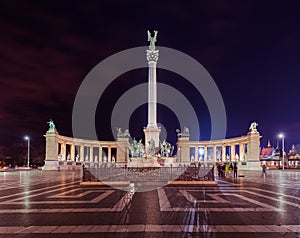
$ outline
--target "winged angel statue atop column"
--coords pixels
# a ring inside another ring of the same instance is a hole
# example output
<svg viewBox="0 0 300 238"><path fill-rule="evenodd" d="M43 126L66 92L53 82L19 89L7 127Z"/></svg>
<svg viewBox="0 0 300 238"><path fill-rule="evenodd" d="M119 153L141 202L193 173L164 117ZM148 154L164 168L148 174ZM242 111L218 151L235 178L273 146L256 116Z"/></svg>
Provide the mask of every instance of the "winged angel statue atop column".
<svg viewBox="0 0 300 238"><path fill-rule="evenodd" d="M153 51L155 50L155 43L157 39L157 37L158 31L154 30L154 37L152 37L150 32L149 30L147 31L148 35L148 41L150 42L149 49Z"/></svg>

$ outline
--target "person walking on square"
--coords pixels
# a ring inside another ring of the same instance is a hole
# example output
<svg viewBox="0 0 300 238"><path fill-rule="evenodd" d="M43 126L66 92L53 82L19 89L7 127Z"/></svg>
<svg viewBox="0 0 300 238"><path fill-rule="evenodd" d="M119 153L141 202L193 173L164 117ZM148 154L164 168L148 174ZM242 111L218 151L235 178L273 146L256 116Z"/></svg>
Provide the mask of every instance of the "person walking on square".
<svg viewBox="0 0 300 238"><path fill-rule="evenodd" d="M262 176L266 176L266 171L267 167L265 163L263 163L262 166Z"/></svg>
<svg viewBox="0 0 300 238"><path fill-rule="evenodd" d="M228 177L229 175L230 167L229 169L229 165L230 164L226 163L225 168L225 176Z"/></svg>
<svg viewBox="0 0 300 238"><path fill-rule="evenodd" d="M222 164L221 169L221 176L224 177L225 177L225 169L226 165L224 164Z"/></svg>
<svg viewBox="0 0 300 238"><path fill-rule="evenodd" d="M217 168L218 172L218 176L221 177L222 175L222 164L220 163L218 163Z"/></svg>
<svg viewBox="0 0 300 238"><path fill-rule="evenodd" d="M230 177L232 177L233 169L233 163L231 162L229 166L229 171L230 169L229 173Z"/></svg>
<svg viewBox="0 0 300 238"><path fill-rule="evenodd" d="M234 163L233 169L234 173L234 177L236 180L237 176L237 172L238 168L237 163Z"/></svg>

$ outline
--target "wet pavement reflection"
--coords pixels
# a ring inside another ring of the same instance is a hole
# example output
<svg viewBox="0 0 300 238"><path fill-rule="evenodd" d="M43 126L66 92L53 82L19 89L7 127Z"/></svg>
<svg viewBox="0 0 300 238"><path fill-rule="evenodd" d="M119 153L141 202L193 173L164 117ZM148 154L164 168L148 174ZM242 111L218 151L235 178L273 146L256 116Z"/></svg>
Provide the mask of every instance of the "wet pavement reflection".
<svg viewBox="0 0 300 238"><path fill-rule="evenodd" d="M141 192L141 186L156 186L146 182L137 184L131 183L120 190L107 186L80 186L81 172L54 172L33 170L25 171L1 172L0 197L0 237L164 237L300 237L300 171L286 171L273 170L267 171L267 176L261 176L261 171L239 171L239 175L244 175L235 179L231 177L221 178L216 176L216 184L188 185L184 184L170 185L155 189L149 189L145 192Z"/></svg>

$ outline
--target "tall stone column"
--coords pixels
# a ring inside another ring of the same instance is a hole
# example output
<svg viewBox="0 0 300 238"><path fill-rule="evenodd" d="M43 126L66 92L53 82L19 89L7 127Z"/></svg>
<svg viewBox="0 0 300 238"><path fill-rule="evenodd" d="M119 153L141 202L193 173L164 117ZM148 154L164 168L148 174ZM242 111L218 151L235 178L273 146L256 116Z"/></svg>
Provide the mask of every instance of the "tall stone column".
<svg viewBox="0 0 300 238"><path fill-rule="evenodd" d="M145 143L146 153L149 153L149 141L154 139L154 143L155 147L159 147L159 142L160 128L158 128L157 123L157 94L156 71L156 66L159 54L159 50L155 50L155 44L157 35L157 31L154 32L154 37L150 37L152 36L148 30L148 41L150 41L149 51L147 49L148 71L149 71L148 76L148 122L147 126L144 130L145 138Z"/></svg>

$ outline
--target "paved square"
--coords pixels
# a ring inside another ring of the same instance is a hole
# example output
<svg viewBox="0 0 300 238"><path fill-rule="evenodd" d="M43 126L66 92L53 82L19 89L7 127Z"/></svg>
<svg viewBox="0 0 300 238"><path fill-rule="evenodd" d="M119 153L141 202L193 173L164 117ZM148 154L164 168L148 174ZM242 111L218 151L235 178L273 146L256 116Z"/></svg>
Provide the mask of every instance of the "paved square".
<svg viewBox="0 0 300 238"><path fill-rule="evenodd" d="M294 171L269 171L267 177L261 177L260 172L244 172L245 177L234 180L230 178L223 179L217 178L217 185L170 185L147 192L123 191L106 186L90 187L81 187L79 183L81 178L80 172L14 171L16 172L1 172L0 215L0 237L116 237L300 237L300 172ZM140 186L148 186L144 184Z"/></svg>

